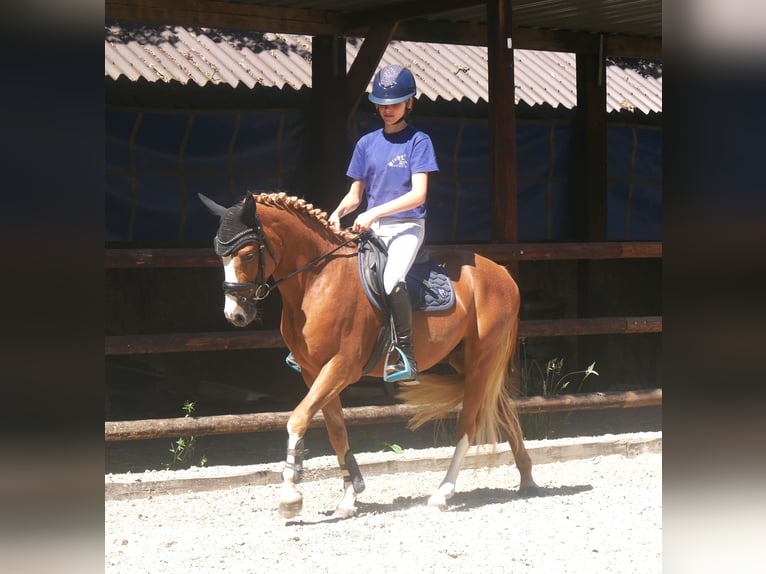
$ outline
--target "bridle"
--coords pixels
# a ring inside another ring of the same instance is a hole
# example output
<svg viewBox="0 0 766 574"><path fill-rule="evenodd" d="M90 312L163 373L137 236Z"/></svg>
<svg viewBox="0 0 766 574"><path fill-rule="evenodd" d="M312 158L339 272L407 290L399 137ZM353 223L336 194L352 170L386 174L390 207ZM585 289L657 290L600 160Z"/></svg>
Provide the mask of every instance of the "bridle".
<svg viewBox="0 0 766 574"><path fill-rule="evenodd" d="M234 282L224 281L222 285L225 294L233 297L241 304L262 301L280 284L305 271L334 253L343 247L365 236L369 232L365 231L356 234L327 252L315 258L303 266L271 284L265 278L265 253L266 251L276 265L277 262L274 253L263 231L258 215L256 213L253 227L243 232L229 242L238 244L237 250L245 245L255 243L259 250L259 269L255 282ZM253 291L250 296L242 295L243 291Z"/></svg>
<svg viewBox="0 0 766 574"><path fill-rule="evenodd" d="M256 213L253 227L240 233L228 242L237 244L236 251L245 245L253 243L257 244L259 249L259 269L255 282L232 282L224 281L222 285L225 294L234 297L240 304L245 304L251 300L260 301L267 297L275 285L270 286L265 279L265 249L274 262L276 261L273 251L263 231L259 218ZM252 295L248 298L240 293L244 291L252 291ZM220 243L217 235L215 240Z"/></svg>

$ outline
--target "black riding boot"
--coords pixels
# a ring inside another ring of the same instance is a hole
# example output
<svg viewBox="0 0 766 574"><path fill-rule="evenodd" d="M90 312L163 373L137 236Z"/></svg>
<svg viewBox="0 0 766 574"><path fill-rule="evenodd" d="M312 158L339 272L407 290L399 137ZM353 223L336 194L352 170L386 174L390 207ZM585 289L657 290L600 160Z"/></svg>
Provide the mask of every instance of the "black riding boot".
<svg viewBox="0 0 766 574"><path fill-rule="evenodd" d="M395 364L388 366L384 375L384 379L389 382L410 381L418 381L418 369L414 354L412 335L412 307L405 282L400 282L394 288L391 294L387 296L395 327L397 346L401 353L397 353L397 360Z"/></svg>

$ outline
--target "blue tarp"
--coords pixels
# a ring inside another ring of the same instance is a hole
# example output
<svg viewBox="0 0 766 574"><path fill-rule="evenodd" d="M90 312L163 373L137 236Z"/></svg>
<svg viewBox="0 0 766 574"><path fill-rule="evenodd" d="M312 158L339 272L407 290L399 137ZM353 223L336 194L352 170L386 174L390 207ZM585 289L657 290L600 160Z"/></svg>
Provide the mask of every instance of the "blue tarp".
<svg viewBox="0 0 766 574"><path fill-rule="evenodd" d="M284 189L289 192L299 152L301 120L299 111L205 112L154 113L110 110L106 112L106 240L112 242L198 243L211 240L215 224L195 196L199 191L228 206L248 190ZM427 233L428 242L469 242L489 240L490 228L489 184L490 178L488 123L482 120L413 118L413 122L432 137L441 171L430 178ZM551 241L574 240L575 218L571 181L573 149L571 123L560 121L517 121L518 236L521 241ZM658 127L608 126L608 239L613 240L660 240L662 218L662 132ZM360 114L352 127L354 137L381 126L372 114ZM328 211L336 206L319 206Z"/></svg>

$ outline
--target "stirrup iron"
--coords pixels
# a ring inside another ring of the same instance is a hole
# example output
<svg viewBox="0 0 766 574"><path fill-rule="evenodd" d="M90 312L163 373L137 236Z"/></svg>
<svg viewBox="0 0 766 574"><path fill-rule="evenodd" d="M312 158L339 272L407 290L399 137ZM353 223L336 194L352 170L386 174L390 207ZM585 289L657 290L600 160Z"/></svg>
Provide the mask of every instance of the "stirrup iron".
<svg viewBox="0 0 766 574"><path fill-rule="evenodd" d="M386 358L384 366L384 375L383 380L386 382L398 382L404 380L412 380L413 378L412 367L410 362L406 355L398 346L394 346L386 355ZM390 366L389 359L390 356L393 351L397 352L401 360L404 365L404 369L390 374L388 372Z"/></svg>
<svg viewBox="0 0 766 574"><path fill-rule="evenodd" d="M300 374L301 370L301 369L300 365L296 361L292 352L290 352L285 359L285 363L291 368Z"/></svg>

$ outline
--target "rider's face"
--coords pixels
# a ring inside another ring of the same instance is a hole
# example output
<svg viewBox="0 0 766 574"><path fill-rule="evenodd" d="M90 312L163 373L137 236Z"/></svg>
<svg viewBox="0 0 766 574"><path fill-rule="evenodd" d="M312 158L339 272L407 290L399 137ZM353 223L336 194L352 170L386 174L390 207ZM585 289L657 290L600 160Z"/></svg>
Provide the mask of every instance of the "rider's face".
<svg viewBox="0 0 766 574"><path fill-rule="evenodd" d="M396 124L405 114L407 107L411 105L409 101L389 105L379 104L377 107L378 112L383 121L386 128L394 128L399 126L404 127L405 124Z"/></svg>

